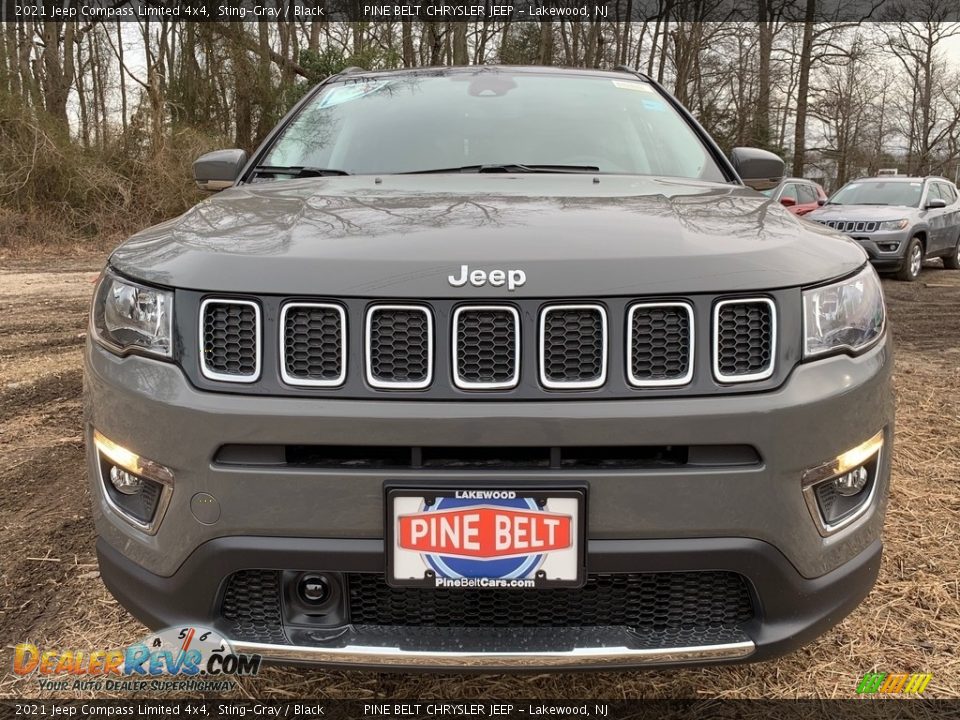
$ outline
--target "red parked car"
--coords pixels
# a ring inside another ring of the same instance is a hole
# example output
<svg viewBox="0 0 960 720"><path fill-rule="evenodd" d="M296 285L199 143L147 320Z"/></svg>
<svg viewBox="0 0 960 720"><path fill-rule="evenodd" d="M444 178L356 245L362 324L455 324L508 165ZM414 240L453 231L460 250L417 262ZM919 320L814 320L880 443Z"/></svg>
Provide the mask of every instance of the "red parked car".
<svg viewBox="0 0 960 720"><path fill-rule="evenodd" d="M785 178L775 187L761 193L778 201L795 215L802 216L825 204L828 198L822 187L816 182L800 178Z"/></svg>

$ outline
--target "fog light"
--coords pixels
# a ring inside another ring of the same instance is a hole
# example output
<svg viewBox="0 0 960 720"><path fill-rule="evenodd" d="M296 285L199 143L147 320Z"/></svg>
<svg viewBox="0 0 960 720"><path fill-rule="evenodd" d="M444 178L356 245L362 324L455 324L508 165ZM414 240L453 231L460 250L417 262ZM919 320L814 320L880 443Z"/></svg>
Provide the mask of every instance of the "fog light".
<svg viewBox="0 0 960 720"><path fill-rule="evenodd" d="M143 485L143 481L138 477L116 466L111 466L109 473L110 479L113 486L117 491L126 495L134 495L142 491Z"/></svg>
<svg viewBox="0 0 960 720"><path fill-rule="evenodd" d="M94 445L97 451L97 459L103 496L107 504L115 513L134 526L150 535L155 533L169 503L173 488L174 476L169 468L142 457L107 438L98 431L93 432Z"/></svg>
<svg viewBox="0 0 960 720"><path fill-rule="evenodd" d="M859 493L866 485L869 478L869 474L867 470L863 465L853 470L836 478L832 481L835 489L841 495L847 497L853 496Z"/></svg>
<svg viewBox="0 0 960 720"><path fill-rule="evenodd" d="M828 461L803 473L801 483L803 495L808 509L820 535L826 537L847 526L865 513L872 503L880 471L880 456L883 445L883 430L868 440Z"/></svg>
<svg viewBox="0 0 960 720"><path fill-rule="evenodd" d="M172 471L163 465L142 457L107 438L101 433L95 430L93 434L94 443L101 455L120 468L141 477L147 478L166 485L172 485L174 479Z"/></svg>

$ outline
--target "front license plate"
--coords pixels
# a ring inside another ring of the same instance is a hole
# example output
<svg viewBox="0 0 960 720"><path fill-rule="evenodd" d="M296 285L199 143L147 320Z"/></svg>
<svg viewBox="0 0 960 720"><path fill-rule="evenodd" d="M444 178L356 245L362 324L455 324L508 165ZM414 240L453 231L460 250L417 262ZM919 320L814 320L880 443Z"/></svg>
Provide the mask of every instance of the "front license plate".
<svg viewBox="0 0 960 720"><path fill-rule="evenodd" d="M551 490L523 488L423 488L389 487L386 492L387 528L387 580L391 585L439 588L487 588L496 589L578 587L584 582L585 488Z"/></svg>

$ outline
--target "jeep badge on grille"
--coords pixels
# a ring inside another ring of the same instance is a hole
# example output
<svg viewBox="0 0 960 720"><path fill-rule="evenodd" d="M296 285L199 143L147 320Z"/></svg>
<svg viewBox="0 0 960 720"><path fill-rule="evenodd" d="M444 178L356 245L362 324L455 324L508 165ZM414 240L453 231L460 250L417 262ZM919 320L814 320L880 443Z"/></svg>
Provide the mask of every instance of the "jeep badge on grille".
<svg viewBox="0 0 960 720"><path fill-rule="evenodd" d="M480 287L488 283L495 287L501 287L506 284L508 291L512 292L518 287L524 286L526 279L526 273L519 269L511 269L507 270L493 269L488 272L480 269L470 270L467 264L460 265L459 277L452 275L448 276L448 283L454 287L463 287L467 282L476 287Z"/></svg>

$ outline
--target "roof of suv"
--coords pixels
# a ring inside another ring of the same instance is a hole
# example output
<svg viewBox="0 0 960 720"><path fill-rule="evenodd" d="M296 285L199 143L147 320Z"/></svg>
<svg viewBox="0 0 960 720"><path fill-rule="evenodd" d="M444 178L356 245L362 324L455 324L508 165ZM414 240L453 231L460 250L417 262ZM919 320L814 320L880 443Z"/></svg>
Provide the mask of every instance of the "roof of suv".
<svg viewBox="0 0 960 720"><path fill-rule="evenodd" d="M485 72L502 72L516 74L589 75L622 78L626 75L637 79L650 80L643 72L622 66L612 69L542 66L486 65L472 65L470 66L435 66L381 70L368 70L357 67L347 68L333 77L345 78L356 76L375 76L432 75L477 74Z"/></svg>
<svg viewBox="0 0 960 720"><path fill-rule="evenodd" d="M855 179L856 182L867 181L890 182L923 182L929 180L933 180L951 182L950 180L942 176L918 176L896 175L890 175L888 176L874 176L860 177Z"/></svg>

